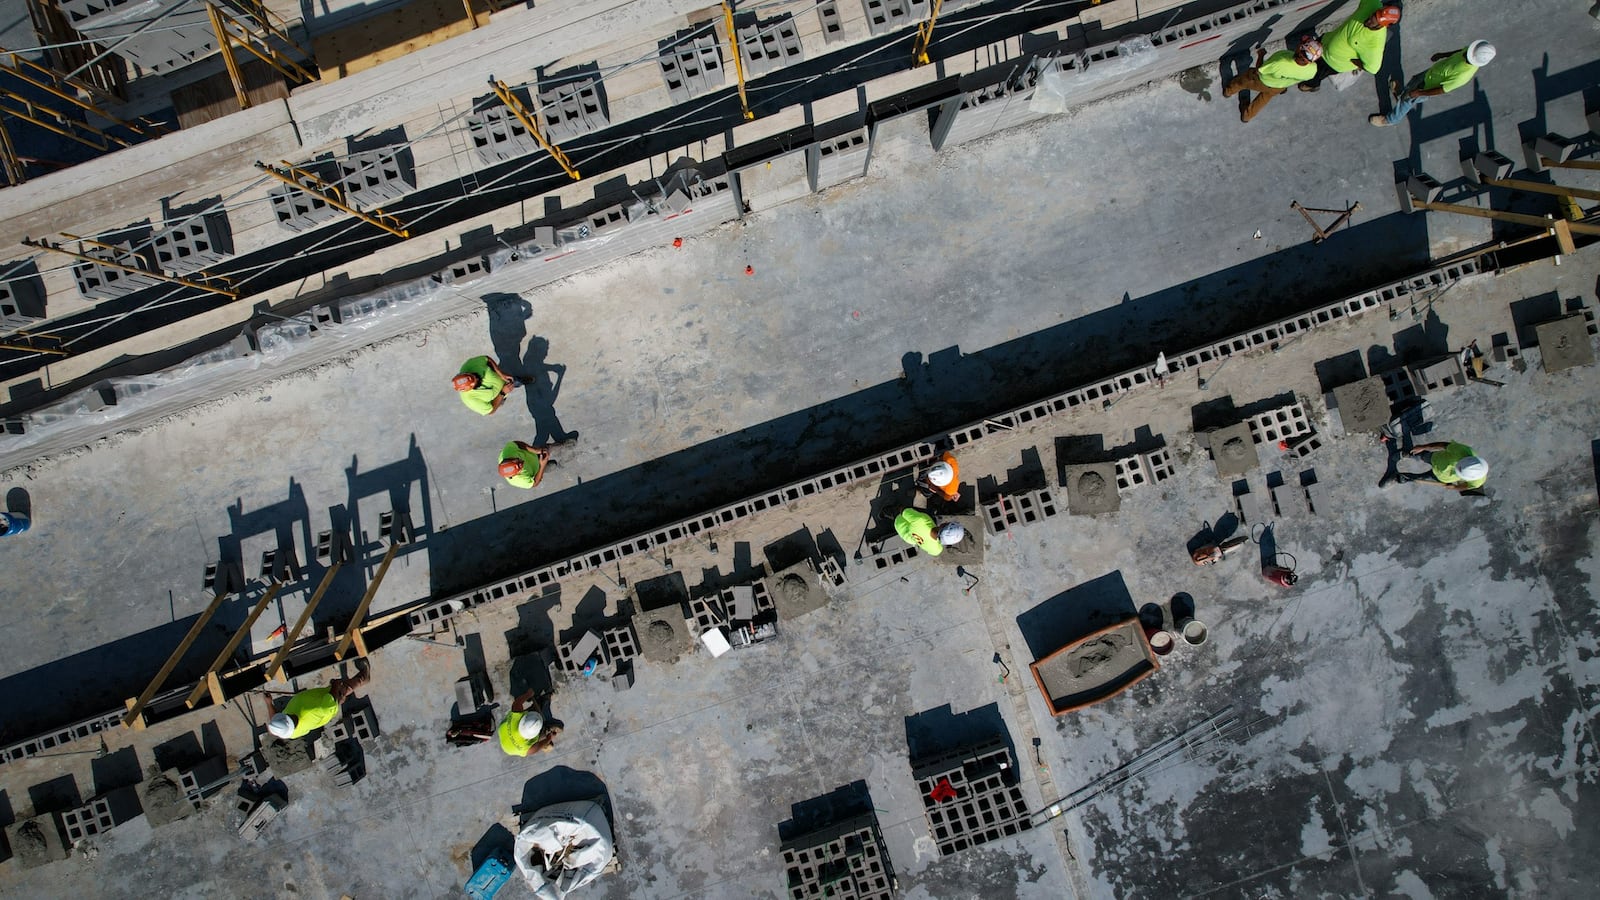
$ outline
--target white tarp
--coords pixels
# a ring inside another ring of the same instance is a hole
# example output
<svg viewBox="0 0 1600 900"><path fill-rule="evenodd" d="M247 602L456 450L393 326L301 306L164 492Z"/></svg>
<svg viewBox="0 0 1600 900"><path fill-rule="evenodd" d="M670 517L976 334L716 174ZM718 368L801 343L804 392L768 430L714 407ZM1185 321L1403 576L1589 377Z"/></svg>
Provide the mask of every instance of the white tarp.
<svg viewBox="0 0 1600 900"><path fill-rule="evenodd" d="M514 855L516 866L540 900L562 900L572 892L596 879L614 857L613 835L599 799L558 804L540 809L530 817L515 840Z"/></svg>

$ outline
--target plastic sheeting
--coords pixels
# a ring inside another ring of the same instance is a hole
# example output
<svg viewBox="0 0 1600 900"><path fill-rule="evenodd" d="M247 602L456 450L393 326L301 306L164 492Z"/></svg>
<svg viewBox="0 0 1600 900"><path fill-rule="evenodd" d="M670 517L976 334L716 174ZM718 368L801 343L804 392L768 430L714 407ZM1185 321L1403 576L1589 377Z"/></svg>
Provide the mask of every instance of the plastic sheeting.
<svg viewBox="0 0 1600 900"><path fill-rule="evenodd" d="M590 800L558 804L540 809L530 817L515 841L514 856L516 866L540 900L562 900L578 889L597 879L615 855L612 833L600 799Z"/></svg>

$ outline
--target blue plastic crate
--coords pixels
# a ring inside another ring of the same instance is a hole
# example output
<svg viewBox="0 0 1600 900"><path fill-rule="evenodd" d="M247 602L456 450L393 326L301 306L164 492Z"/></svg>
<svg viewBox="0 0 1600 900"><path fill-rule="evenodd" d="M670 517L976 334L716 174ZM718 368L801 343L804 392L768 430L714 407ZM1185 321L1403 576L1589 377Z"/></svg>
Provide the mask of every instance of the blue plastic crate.
<svg viewBox="0 0 1600 900"><path fill-rule="evenodd" d="M464 886L466 895L474 900L491 900L511 877L512 869L510 860L502 853L496 853L483 862Z"/></svg>

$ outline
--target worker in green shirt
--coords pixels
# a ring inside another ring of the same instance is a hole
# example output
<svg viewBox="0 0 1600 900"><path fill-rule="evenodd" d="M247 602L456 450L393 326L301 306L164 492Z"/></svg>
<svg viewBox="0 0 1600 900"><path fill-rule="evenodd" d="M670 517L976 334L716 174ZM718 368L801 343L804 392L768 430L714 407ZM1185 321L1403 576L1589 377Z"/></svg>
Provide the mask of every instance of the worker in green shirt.
<svg viewBox="0 0 1600 900"><path fill-rule="evenodd" d="M897 534L907 543L932 556L941 555L947 546L952 546L960 542L966 535L964 527L956 522L937 523L931 515L914 508L907 508L897 516L894 523Z"/></svg>
<svg viewBox="0 0 1600 900"><path fill-rule="evenodd" d="M544 718L538 710L528 708L528 701L535 698L535 692L531 689L514 699L510 713L500 723L497 733L502 750L509 756L524 757L534 752L545 752L552 749L554 738L562 731L561 726L553 723L547 725ZM534 706L542 705L542 701L548 699L548 694L538 698Z"/></svg>
<svg viewBox="0 0 1600 900"><path fill-rule="evenodd" d="M511 391L523 383L520 379L507 375L490 356L478 356L464 362L458 374L452 378L452 384L466 406L481 415L489 415L497 410Z"/></svg>
<svg viewBox="0 0 1600 900"><path fill-rule="evenodd" d="M529 490L539 484L547 468L556 464L550 458L550 448L546 445L532 445L519 441L512 441L505 445L499 457L498 472L513 486Z"/></svg>
<svg viewBox="0 0 1600 900"><path fill-rule="evenodd" d="M1497 53L1495 47L1487 41L1477 40L1460 50L1450 53L1434 54L1431 58L1434 64L1423 73L1413 78L1403 92L1396 81L1392 86L1396 104L1388 115L1374 114L1369 117L1369 123L1375 126L1384 127L1396 124L1427 98L1447 93L1468 84L1475 76L1478 69L1492 61Z"/></svg>
<svg viewBox="0 0 1600 900"><path fill-rule="evenodd" d="M1281 50L1268 57L1263 49L1257 47L1257 64L1229 81L1223 92L1223 97L1231 97L1244 91L1253 91L1256 95L1246 104L1241 97L1241 121L1248 123L1275 97L1283 93L1291 86L1311 79L1317 75L1316 61L1321 58L1323 50L1321 43L1308 34L1301 38L1295 51Z"/></svg>
<svg viewBox="0 0 1600 900"><path fill-rule="evenodd" d="M1381 68L1389 27L1401 21L1401 11L1398 5L1384 3L1380 0L1362 0L1354 14L1337 27L1322 37L1323 55L1318 62L1318 73L1315 78L1299 85L1300 91L1315 92L1329 75L1362 71L1373 75Z"/></svg>
<svg viewBox="0 0 1600 900"><path fill-rule="evenodd" d="M350 678L333 678L327 686L308 689L295 694L281 712L273 716L268 723L268 732L282 741L302 737L326 725L340 715L342 703L358 689L370 682L370 673L363 661L358 661L358 673Z"/></svg>
<svg viewBox="0 0 1600 900"><path fill-rule="evenodd" d="M1380 484L1418 482L1437 485L1459 492L1474 490L1483 486L1489 473L1488 464L1469 446L1453 441L1422 444L1412 448L1408 455L1414 458L1421 458L1430 465L1429 471L1421 473L1397 473L1391 476L1386 473Z"/></svg>

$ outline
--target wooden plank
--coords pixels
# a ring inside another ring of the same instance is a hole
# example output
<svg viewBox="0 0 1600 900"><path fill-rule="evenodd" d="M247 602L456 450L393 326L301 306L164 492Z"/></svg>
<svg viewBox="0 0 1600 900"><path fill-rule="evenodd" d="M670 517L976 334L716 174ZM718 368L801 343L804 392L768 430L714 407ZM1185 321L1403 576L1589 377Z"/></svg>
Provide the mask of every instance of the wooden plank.
<svg viewBox="0 0 1600 900"><path fill-rule="evenodd" d="M414 0L396 9L386 9L383 14L358 21L332 32L313 38L313 53L323 82L332 81L382 64L473 30L489 22L490 15L481 0ZM462 5L464 1L477 11L472 18L468 18Z"/></svg>
<svg viewBox="0 0 1600 900"><path fill-rule="evenodd" d="M400 546L398 542L390 544L372 580L369 584L353 616L345 634L335 650L335 658L342 660L360 629L369 607ZM359 654L365 657L364 641Z"/></svg>
<svg viewBox="0 0 1600 900"><path fill-rule="evenodd" d="M223 72L174 90L170 96L180 127L185 129L241 111L228 74ZM277 70L259 60L249 59L239 65L240 74L250 106L257 106L287 98L290 92L284 77Z"/></svg>
<svg viewBox="0 0 1600 900"><path fill-rule="evenodd" d="M252 609L246 620L234 633L226 645L207 669L205 678L195 688L186 700L186 707L192 709L197 703L201 695L210 687L214 702L220 704L220 681L215 678L215 672L230 659L243 639L249 632L265 609L278 594L283 586L283 582L274 582Z"/></svg>
<svg viewBox="0 0 1600 900"><path fill-rule="evenodd" d="M211 602L194 623L189 631L158 672L152 681L138 698L127 701L128 712L123 719L123 726L131 726L138 730L143 728L142 712L144 708L164 683L178 663L191 647L209 621L220 607L225 598L229 596L229 592L224 591L215 595Z"/></svg>
<svg viewBox="0 0 1600 900"><path fill-rule="evenodd" d="M283 645L269 663L265 671L265 677L268 682L277 679L282 666L299 635L309 620L343 564L337 562L328 570L291 630L285 635Z"/></svg>

